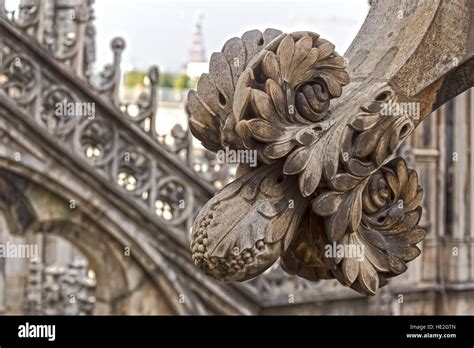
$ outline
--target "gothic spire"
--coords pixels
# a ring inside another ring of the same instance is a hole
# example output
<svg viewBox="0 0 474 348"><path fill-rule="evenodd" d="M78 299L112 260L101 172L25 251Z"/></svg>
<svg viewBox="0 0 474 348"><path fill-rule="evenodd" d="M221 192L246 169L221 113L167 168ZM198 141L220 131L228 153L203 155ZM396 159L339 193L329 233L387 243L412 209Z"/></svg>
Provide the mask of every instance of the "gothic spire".
<svg viewBox="0 0 474 348"><path fill-rule="evenodd" d="M202 21L204 15L200 14L197 19L193 26L192 39L191 47L189 53L188 63L206 62L204 42L202 31Z"/></svg>

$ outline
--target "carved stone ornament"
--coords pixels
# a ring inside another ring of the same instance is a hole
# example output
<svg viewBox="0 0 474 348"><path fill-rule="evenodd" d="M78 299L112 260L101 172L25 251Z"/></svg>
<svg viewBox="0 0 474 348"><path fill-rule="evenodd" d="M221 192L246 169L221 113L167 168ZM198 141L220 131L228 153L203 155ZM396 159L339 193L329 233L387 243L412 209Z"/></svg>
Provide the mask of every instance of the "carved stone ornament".
<svg viewBox="0 0 474 348"><path fill-rule="evenodd" d="M345 285L371 296L392 277L403 273L407 268L406 263L421 254L416 244L425 238L426 230L419 226L423 193L418 183L417 173L409 169L402 158L394 158L397 149L417 125L419 115L401 112L395 116L385 115L385 106L398 103L399 97L388 84L375 83L351 100L333 107L349 79L344 60L335 50L334 45L311 32L285 34L270 28L264 32L252 31L228 41L221 52L212 54L209 74L202 75L196 91L191 91L188 97L188 106L192 116L190 122L192 134L208 149L215 152L226 149L256 151L258 158L257 168L240 163L237 179L222 189L206 204L197 217L192 228L192 255L194 263L208 275L227 282L247 280L263 272L280 259L284 271L311 280L335 278Z"/></svg>

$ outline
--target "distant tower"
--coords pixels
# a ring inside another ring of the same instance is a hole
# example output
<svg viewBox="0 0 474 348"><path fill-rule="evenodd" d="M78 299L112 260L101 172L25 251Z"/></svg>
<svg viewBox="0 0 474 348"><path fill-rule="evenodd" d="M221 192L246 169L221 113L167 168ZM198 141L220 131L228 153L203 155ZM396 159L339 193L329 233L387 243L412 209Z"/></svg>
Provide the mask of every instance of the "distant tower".
<svg viewBox="0 0 474 348"><path fill-rule="evenodd" d="M202 31L202 24L203 14L199 14L197 21L193 24L192 39L191 49L190 47L189 54L188 63L194 62L197 63L206 62L204 42Z"/></svg>
<svg viewBox="0 0 474 348"><path fill-rule="evenodd" d="M189 55L186 67L186 72L188 76L192 79L196 79L200 77L204 73L208 72L208 64L206 58L203 33L202 32L202 25L203 15L199 14L196 21L193 26L192 37L192 41L191 46L189 50Z"/></svg>

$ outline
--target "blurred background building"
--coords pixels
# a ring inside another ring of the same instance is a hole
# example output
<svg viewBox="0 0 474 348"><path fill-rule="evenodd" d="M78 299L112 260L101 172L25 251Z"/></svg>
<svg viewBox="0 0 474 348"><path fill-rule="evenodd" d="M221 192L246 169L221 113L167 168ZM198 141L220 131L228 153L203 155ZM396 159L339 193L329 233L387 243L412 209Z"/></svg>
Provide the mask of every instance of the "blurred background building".
<svg viewBox="0 0 474 348"><path fill-rule="evenodd" d="M374 297L367 298L332 281L311 282L287 275L276 265L256 279L237 285L220 284L200 274L191 262L189 252L189 231L195 215L216 190L232 180L236 169L220 163L189 134L185 104L187 92L208 68L204 19L211 20L216 13L194 15L186 43L173 40L173 32L167 32L170 41L177 41L188 52L173 70L142 69L124 62L125 40L112 39L113 62L96 71L97 44L94 5L92 0L28 0L0 2L0 244L35 244L40 250L37 258L0 258L0 312L6 314L392 314L474 314L474 295L474 187L473 143L474 95L471 89L444 105L420 126L400 151L419 172L425 192L423 222L430 232L423 243L421 256L409 264L408 272L393 280ZM314 0L300 3L312 7L319 17L309 30L331 24L331 29L349 22L353 38L364 18L324 15L325 3ZM95 117L58 118L54 113L54 104L67 101L95 105ZM142 4L165 13L171 3L158 1ZM309 22L295 13L289 13L291 21L305 26ZM275 5L293 11L296 5L289 1ZM133 32L136 19L129 18L125 30ZM220 36L236 34L232 28L222 27ZM150 45L154 45L153 33L143 32ZM367 1L360 1L364 14L370 9ZM220 14L231 24L231 11ZM262 13L269 11L269 2L261 6ZM166 55L173 48L159 47Z"/></svg>

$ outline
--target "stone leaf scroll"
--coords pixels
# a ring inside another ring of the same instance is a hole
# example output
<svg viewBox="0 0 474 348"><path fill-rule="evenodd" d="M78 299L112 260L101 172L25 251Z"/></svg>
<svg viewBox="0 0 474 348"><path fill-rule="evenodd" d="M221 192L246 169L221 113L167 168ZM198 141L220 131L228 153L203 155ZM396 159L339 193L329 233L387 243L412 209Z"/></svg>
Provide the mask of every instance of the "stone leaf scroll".
<svg viewBox="0 0 474 348"><path fill-rule="evenodd" d="M268 29L262 33L256 30L247 32L241 37L229 40L220 52L212 54L209 73L201 76L196 90L188 94L188 106L191 114L190 127L193 135L201 141L204 147L214 152L226 149L256 151L259 163L255 168L241 162L237 179L222 189L202 208L192 227L192 258L196 266L208 275L226 282L245 281L263 272L279 260L286 272L311 280L336 278L339 282L363 294L372 295L391 278L406 271L407 263L420 255L420 250L416 245L424 239L427 231L419 226L423 195L416 172L408 168L403 158L394 158L397 149L418 123L412 114L404 113L388 116L382 111L387 104L395 105L399 100L394 90L387 84L374 83L362 93L353 92L354 97L338 103L344 87L350 83L344 60L336 51L333 44L312 32L283 33L277 30ZM354 255L346 251L360 251Z"/></svg>

